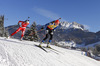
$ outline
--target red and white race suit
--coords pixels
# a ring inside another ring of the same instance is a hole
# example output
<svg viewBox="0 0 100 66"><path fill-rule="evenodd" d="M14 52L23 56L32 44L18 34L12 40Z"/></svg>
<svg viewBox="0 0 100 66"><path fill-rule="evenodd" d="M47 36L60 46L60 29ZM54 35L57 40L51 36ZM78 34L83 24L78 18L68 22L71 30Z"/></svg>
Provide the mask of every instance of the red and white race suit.
<svg viewBox="0 0 100 66"><path fill-rule="evenodd" d="M18 24L21 23L21 26L13 33L10 35L12 36L17 33L17 32L22 31L21 39L22 38L23 38L25 31L25 30L28 24L29 26L29 23L23 21L19 21Z"/></svg>

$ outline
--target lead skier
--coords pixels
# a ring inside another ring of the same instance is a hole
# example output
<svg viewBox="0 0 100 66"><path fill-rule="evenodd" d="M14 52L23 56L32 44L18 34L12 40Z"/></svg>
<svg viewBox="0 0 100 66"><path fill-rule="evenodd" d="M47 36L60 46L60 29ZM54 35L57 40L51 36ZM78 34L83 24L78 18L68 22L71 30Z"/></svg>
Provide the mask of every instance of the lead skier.
<svg viewBox="0 0 100 66"><path fill-rule="evenodd" d="M47 44L47 47L50 48L50 45L49 45L52 40L53 36L53 31L54 33L55 29L57 29L60 23L59 19L62 19L60 18L56 20L46 24L45 26L41 28L42 31L45 27L46 29L46 36L45 37L39 45L39 47L43 47L40 45L50 36L49 40Z"/></svg>

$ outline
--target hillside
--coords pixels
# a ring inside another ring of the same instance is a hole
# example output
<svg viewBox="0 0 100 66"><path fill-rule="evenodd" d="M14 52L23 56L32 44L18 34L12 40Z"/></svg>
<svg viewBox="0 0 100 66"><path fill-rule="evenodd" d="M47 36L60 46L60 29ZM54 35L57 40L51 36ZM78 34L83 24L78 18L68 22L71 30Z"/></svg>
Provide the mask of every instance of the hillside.
<svg viewBox="0 0 100 66"><path fill-rule="evenodd" d="M99 40L100 42L100 33L99 35L100 32L94 33L95 32L90 32L87 30L86 29L84 26L84 25L79 24L75 22L69 23L71 22L61 22L58 28L54 33L53 37L53 41L51 42L55 42L56 40L56 42L63 41L73 41L77 44L80 44L85 43L85 45L86 45L98 42ZM45 35L43 34L45 34L45 30L41 31L40 31L42 26L44 25L37 25L37 28L38 34L40 38L41 41ZM16 25L11 25L13 26L9 26L5 28L6 30L7 32L8 30L9 34L11 34L19 27ZM21 34L21 32L19 32L12 37L16 38L20 38ZM27 28L26 31L27 33L27 30L30 28Z"/></svg>
<svg viewBox="0 0 100 66"><path fill-rule="evenodd" d="M51 45L52 48L54 48L60 52L55 53L55 51L47 49L45 49L49 52L47 53L41 49L35 46L36 45L40 44L38 42L24 41L20 41L16 39L9 39L1 38L0 36L0 66L100 66L100 62L90 58L80 54L82 53L79 51L65 49ZM46 46L46 44L42 44L45 46Z"/></svg>

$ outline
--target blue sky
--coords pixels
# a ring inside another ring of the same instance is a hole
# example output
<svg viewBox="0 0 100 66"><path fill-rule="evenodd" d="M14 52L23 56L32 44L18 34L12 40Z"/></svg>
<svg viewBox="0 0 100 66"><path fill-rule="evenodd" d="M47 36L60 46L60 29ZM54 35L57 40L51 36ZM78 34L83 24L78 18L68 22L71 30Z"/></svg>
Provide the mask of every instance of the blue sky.
<svg viewBox="0 0 100 66"><path fill-rule="evenodd" d="M32 22L36 21L37 24L42 24L42 25L47 23L60 17L62 18L61 21L65 21L72 22L74 21L80 24L85 25L88 30L89 28L89 31L96 32L100 30L100 0L0 0L0 15L4 15L5 17L5 25L4 25L5 27L11 25L16 25L19 20L23 20L24 21L29 15L30 17L30 24L32 24Z"/></svg>

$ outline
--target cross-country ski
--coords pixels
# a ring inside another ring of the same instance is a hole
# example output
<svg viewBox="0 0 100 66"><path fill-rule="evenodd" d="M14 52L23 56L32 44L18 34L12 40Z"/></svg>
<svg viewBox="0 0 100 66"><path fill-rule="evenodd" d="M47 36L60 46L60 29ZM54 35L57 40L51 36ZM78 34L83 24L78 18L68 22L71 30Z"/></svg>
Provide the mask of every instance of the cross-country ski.
<svg viewBox="0 0 100 66"><path fill-rule="evenodd" d="M48 53L48 52L45 48L38 46L40 45L34 45L37 47Z"/></svg>

